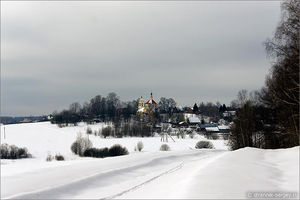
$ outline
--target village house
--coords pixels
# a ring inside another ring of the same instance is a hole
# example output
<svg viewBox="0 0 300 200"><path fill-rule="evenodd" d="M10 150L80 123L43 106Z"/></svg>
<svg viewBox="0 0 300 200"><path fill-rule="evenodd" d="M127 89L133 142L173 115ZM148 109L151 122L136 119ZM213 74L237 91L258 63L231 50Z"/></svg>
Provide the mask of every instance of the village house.
<svg viewBox="0 0 300 200"><path fill-rule="evenodd" d="M184 114L184 120L187 121L188 119L188 118L192 117L196 117L196 115L193 110L192 108L187 109L189 110L184 111L183 116Z"/></svg>
<svg viewBox="0 0 300 200"><path fill-rule="evenodd" d="M187 123L188 123L190 128L195 129L199 129L200 127L201 122L199 118L196 116L194 117L190 117L187 119Z"/></svg>

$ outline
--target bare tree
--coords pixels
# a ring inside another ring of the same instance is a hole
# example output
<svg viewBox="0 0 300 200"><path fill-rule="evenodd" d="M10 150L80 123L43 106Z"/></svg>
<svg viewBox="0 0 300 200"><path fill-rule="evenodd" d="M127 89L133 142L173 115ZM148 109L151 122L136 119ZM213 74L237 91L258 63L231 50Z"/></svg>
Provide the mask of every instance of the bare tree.
<svg viewBox="0 0 300 200"><path fill-rule="evenodd" d="M70 112L72 113L79 114L81 110L81 105L77 102L73 102L75 103L70 104L69 109Z"/></svg>
<svg viewBox="0 0 300 200"><path fill-rule="evenodd" d="M267 77L266 86L263 91L262 101L267 105L276 109L277 110L276 117L280 118L279 122L283 129L282 131L293 138L294 142L290 141L292 146L300 143L298 139L299 135L299 58L299 50L300 10L300 2L297 0L287 0L281 4L282 11L281 20L272 39L268 39L265 43L267 52L273 63L271 74Z"/></svg>

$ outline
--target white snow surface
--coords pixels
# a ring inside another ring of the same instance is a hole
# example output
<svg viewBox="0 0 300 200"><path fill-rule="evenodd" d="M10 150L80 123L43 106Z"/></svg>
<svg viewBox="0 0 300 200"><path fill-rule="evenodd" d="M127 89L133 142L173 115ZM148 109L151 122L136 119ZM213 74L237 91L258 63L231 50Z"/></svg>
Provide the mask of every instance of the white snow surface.
<svg viewBox="0 0 300 200"><path fill-rule="evenodd" d="M219 124L218 129L230 129L230 127L226 125L220 125Z"/></svg>
<svg viewBox="0 0 300 200"><path fill-rule="evenodd" d="M189 117L188 119L190 123L200 123L200 119L197 117Z"/></svg>
<svg viewBox="0 0 300 200"><path fill-rule="evenodd" d="M129 155L102 159L92 158L81 158L72 154L70 147L80 130L84 137L87 137L86 132L87 125L81 124L76 127L68 127L60 128L47 122L42 123L36 123L9 125L5 125L6 136L4 140L4 126L1 126L1 143L15 144L20 147L25 146L34 157L29 159L9 160L1 159L1 198L38 199L101 199L105 198L130 199L154 198L163 199L185 199L190 198L203 199L245 199L248 192L266 191L277 192L290 192L299 193L299 147L274 150L264 150L252 148L246 148L235 151L228 151L223 140L211 140L216 149L210 150L197 150L193 147L200 140L205 140L201 135L194 138L178 139L174 136L175 142L170 139L168 143L172 150L168 152L158 151L161 144L160 137L141 138L137 137L129 138L100 138L99 136L89 135L94 147L109 147L116 143L127 147L130 153ZM59 161L45 162L48 153L54 155L58 153L65 156L66 161ZM142 152L135 152L134 148L139 140L145 144ZM100 130L105 124L88 125L94 130Z"/></svg>
<svg viewBox="0 0 300 200"><path fill-rule="evenodd" d="M186 163L181 170L176 171L169 176L162 177L158 180L156 180L136 191L122 196L120 198L129 199L137 199L148 198L153 199L157 198L180 199L246 199L251 192L274 192L278 194L283 193L292 193L294 199L299 199L299 147L295 147L290 149L268 150L264 150L252 148L245 148L232 152L228 152L207 160L195 160L194 162ZM173 190L167 190L169 186Z"/></svg>
<svg viewBox="0 0 300 200"><path fill-rule="evenodd" d="M219 130L219 128L217 127L207 127L205 128L207 132L208 130L209 132L213 131L218 132Z"/></svg>
<svg viewBox="0 0 300 200"><path fill-rule="evenodd" d="M30 153L37 159L45 160L49 153L53 155L59 153L63 155L68 159L74 159L74 156L70 148L72 144L76 139L79 132L84 137L89 137L93 144L93 146L98 148L109 147L115 144L120 144L126 147L129 152L134 152L134 148L139 140L144 143L144 152L158 152L161 145L160 137L135 137L113 138L106 138L106 139L93 135L87 135L86 132L87 127L91 128L93 132L101 130L104 127L109 125L102 123L92 125L88 125L81 123L77 126L71 126L60 128L57 126L48 122L42 122L38 123L29 123L23 124L5 125L5 140L4 137L4 126L1 126L1 144L4 143L13 144L19 147L27 147ZM169 145L172 151L179 151L183 150L194 149L196 143L200 140L206 140L203 136L197 135L193 140L187 136L185 139L179 139L173 136L176 142L174 142L169 137ZM216 149L228 150L223 140L211 140Z"/></svg>

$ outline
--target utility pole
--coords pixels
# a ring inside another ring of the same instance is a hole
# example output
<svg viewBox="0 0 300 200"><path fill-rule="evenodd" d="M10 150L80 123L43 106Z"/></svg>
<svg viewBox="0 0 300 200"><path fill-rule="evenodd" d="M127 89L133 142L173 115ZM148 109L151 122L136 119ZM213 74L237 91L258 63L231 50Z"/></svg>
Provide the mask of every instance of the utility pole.
<svg viewBox="0 0 300 200"><path fill-rule="evenodd" d="M6 139L5 126L4 124L4 141Z"/></svg>

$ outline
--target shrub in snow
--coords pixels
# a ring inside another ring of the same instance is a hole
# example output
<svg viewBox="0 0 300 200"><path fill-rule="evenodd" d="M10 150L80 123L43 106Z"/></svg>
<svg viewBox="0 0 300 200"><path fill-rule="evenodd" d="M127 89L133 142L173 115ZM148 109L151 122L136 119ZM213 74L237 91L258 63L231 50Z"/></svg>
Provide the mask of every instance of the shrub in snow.
<svg viewBox="0 0 300 200"><path fill-rule="evenodd" d="M185 139L186 135L185 131L181 131L180 134L181 138L184 139Z"/></svg>
<svg viewBox="0 0 300 200"><path fill-rule="evenodd" d="M48 154L46 158L46 162L47 161L49 162L53 160L53 156L50 154Z"/></svg>
<svg viewBox="0 0 300 200"><path fill-rule="evenodd" d="M107 148L99 148L101 149L95 148L88 148L90 149L86 149L84 153L84 156L88 157L92 157L101 158L108 157L109 155L109 149Z"/></svg>
<svg viewBox="0 0 300 200"><path fill-rule="evenodd" d="M185 139L185 137L186 135L184 130L178 130L180 131L176 132L177 138L180 139L180 138Z"/></svg>
<svg viewBox="0 0 300 200"><path fill-rule="evenodd" d="M217 133L213 133L211 136L213 140L215 140L219 139L219 137Z"/></svg>
<svg viewBox="0 0 300 200"><path fill-rule="evenodd" d="M160 148L160 151L170 151L171 150L169 146L166 144L162 144Z"/></svg>
<svg viewBox="0 0 300 200"><path fill-rule="evenodd" d="M229 138L229 134L223 134L222 137L224 140L228 140Z"/></svg>
<svg viewBox="0 0 300 200"><path fill-rule="evenodd" d="M30 153L29 155L27 148L23 147L24 148L19 148L17 149L18 153L17 154L17 158L25 158L32 157Z"/></svg>
<svg viewBox="0 0 300 200"><path fill-rule="evenodd" d="M100 132L102 132L100 128L97 133L97 136L103 137L102 133Z"/></svg>
<svg viewBox="0 0 300 200"><path fill-rule="evenodd" d="M62 123L58 123L57 126L60 128L62 128L66 126L66 125Z"/></svg>
<svg viewBox="0 0 300 200"><path fill-rule="evenodd" d="M206 148L210 149L214 149L214 148L213 144L209 141L199 141L198 143L197 141L195 148L198 149Z"/></svg>
<svg viewBox="0 0 300 200"><path fill-rule="evenodd" d="M128 153L128 151L126 147L122 147L121 145L117 144L113 145L113 146L109 148L109 156L114 156L127 155Z"/></svg>
<svg viewBox="0 0 300 200"><path fill-rule="evenodd" d="M29 154L27 148L23 147L24 148L20 148L14 145L2 144L0 146L0 158L3 159L13 159L28 158L32 157L30 153Z"/></svg>
<svg viewBox="0 0 300 200"><path fill-rule="evenodd" d="M193 130L189 135L192 140L195 136L196 134Z"/></svg>
<svg viewBox="0 0 300 200"><path fill-rule="evenodd" d="M17 158L18 152L18 147L14 145L11 145L10 148L10 155L9 153L10 157L10 158L15 159Z"/></svg>
<svg viewBox="0 0 300 200"><path fill-rule="evenodd" d="M138 142L136 147L138 151L141 151L144 147L143 143L141 142L143 141L140 141Z"/></svg>
<svg viewBox="0 0 300 200"><path fill-rule="evenodd" d="M93 132L93 135L97 136L98 134L98 133L95 129Z"/></svg>
<svg viewBox="0 0 300 200"><path fill-rule="evenodd" d="M127 130L123 133L128 133L129 136L135 136L148 137L153 136L153 134L151 130L151 126L148 125L143 122L134 122L129 125L129 127L124 126L122 127L130 129L128 130ZM127 136L126 134L123 135Z"/></svg>
<svg viewBox="0 0 300 200"><path fill-rule="evenodd" d="M9 145L7 144L1 144L0 149L1 159L6 159L10 156L9 149Z"/></svg>
<svg viewBox="0 0 300 200"><path fill-rule="evenodd" d="M120 128L115 128L114 135L114 137L121 138L124 136L124 135Z"/></svg>
<svg viewBox="0 0 300 200"><path fill-rule="evenodd" d="M78 136L76 140L71 146L71 148L72 152L80 156L83 156L84 151L87 149L92 147L92 144L90 140L86 138L84 138L80 136L79 137Z"/></svg>
<svg viewBox="0 0 300 200"><path fill-rule="evenodd" d="M92 134L92 129L89 127L87 127L86 132L88 134Z"/></svg>
<svg viewBox="0 0 300 200"><path fill-rule="evenodd" d="M94 154L93 153L95 148L89 148L85 150L83 154L84 157L95 157L93 156Z"/></svg>
<svg viewBox="0 0 300 200"><path fill-rule="evenodd" d="M117 144L116 144L109 148L99 148L101 149L95 148L89 148L85 150L83 155L87 157L91 157L102 158L106 157L115 156L127 155L128 153L128 151L126 147L122 147L121 145Z"/></svg>
<svg viewBox="0 0 300 200"><path fill-rule="evenodd" d="M103 136L105 138L111 135L112 131L112 129L109 125L108 127L103 128L101 133Z"/></svg>
<svg viewBox="0 0 300 200"><path fill-rule="evenodd" d="M57 154L55 156L55 160L60 161L64 161L65 159L63 155Z"/></svg>

